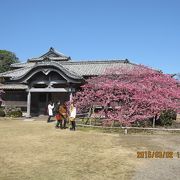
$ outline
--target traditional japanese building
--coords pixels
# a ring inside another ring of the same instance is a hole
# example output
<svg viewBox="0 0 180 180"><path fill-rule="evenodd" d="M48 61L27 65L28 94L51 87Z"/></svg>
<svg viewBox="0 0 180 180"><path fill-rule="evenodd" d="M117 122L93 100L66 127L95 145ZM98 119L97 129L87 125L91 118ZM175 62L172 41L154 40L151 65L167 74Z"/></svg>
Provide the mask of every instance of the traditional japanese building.
<svg viewBox="0 0 180 180"><path fill-rule="evenodd" d="M37 58L28 59L26 63L16 63L11 65L13 70L5 72L0 74L0 81L1 79L0 89L4 90L3 102L2 106L13 106L20 107L22 110L27 112L26 116L29 117L35 115L45 114L47 105L50 100L54 102L58 101L63 102L68 100L71 93L75 92L85 81L88 77L100 75L104 73L107 68L127 67L128 68L135 65L126 60L95 60L97 61L89 60L84 60L80 61L72 60L70 57L58 52L51 47L48 52L44 54Z"/></svg>

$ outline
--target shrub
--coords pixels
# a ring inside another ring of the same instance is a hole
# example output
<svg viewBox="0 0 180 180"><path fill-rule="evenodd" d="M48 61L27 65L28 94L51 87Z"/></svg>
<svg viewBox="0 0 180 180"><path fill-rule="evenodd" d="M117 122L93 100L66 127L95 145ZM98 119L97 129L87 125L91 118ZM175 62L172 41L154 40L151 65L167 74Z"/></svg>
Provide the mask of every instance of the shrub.
<svg viewBox="0 0 180 180"><path fill-rule="evenodd" d="M0 111L0 117L5 117L5 113L1 108Z"/></svg>
<svg viewBox="0 0 180 180"><path fill-rule="evenodd" d="M164 126L168 125L172 125L173 120L176 120L176 112L173 110L169 110L171 109L167 110L164 110L161 114L159 118L160 124Z"/></svg>
<svg viewBox="0 0 180 180"><path fill-rule="evenodd" d="M8 113L8 116L13 117L22 117L22 111L18 110L16 111L12 111Z"/></svg>
<svg viewBox="0 0 180 180"><path fill-rule="evenodd" d="M13 107L6 107L5 110L6 116L13 117L22 117L22 112L20 108L15 107L11 106Z"/></svg>

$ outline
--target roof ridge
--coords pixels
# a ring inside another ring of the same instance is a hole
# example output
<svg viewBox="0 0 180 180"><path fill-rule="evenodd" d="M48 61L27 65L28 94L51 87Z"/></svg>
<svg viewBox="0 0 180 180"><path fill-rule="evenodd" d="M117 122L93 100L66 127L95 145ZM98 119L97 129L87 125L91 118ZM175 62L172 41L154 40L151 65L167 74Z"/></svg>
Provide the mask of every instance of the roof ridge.
<svg viewBox="0 0 180 180"><path fill-rule="evenodd" d="M66 64L71 63L69 64L73 63L71 64L76 63L93 63L91 64L98 63L113 63L111 62L118 63L130 63L130 61L128 60L123 60L113 59L110 59L106 60L78 60L64 61L65 62L62 61L58 63L68 63Z"/></svg>
<svg viewBox="0 0 180 180"><path fill-rule="evenodd" d="M62 56L67 57L69 57L64 54L58 51L52 47L50 47L49 51L55 52L56 53Z"/></svg>

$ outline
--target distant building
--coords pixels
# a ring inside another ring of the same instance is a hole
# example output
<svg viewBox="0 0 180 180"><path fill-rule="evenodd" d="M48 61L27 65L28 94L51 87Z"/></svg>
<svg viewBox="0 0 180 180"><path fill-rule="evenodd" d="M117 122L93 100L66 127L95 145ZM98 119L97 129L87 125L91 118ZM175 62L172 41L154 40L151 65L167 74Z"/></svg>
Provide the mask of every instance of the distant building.
<svg viewBox="0 0 180 180"><path fill-rule="evenodd" d="M14 69L0 74L0 82L1 80L0 89L4 89L5 93L3 99L3 106L13 106L20 107L22 110L27 112L27 117L35 115L45 114L47 105L50 100L54 102L59 101L63 102L69 100L70 94L76 91L85 81L88 77L100 75L104 73L107 68L127 67L128 68L135 65L126 60L112 60L90 61L85 60L79 61L73 61L70 57L58 52L51 47L48 52L44 54L37 58L28 59L26 63L15 63L10 66Z"/></svg>

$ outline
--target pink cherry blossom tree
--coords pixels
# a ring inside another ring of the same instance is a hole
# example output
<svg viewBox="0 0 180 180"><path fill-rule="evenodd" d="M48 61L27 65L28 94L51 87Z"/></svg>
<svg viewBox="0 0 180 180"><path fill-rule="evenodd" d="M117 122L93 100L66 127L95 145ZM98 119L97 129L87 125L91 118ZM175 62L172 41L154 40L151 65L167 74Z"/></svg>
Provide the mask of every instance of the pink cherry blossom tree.
<svg viewBox="0 0 180 180"><path fill-rule="evenodd" d="M107 70L104 75L99 76L88 79L86 84L81 87L81 91L77 92L73 98L79 112L82 112L87 110L94 105L98 105L106 107L98 113L104 116L107 122L118 121L122 124L127 126L137 121L143 121L152 118L156 119L164 109L165 110L171 109L177 112L180 112L180 81L174 79L170 76L144 66L140 65L129 69L125 68L111 69ZM111 107L111 110L107 110L107 107Z"/></svg>

